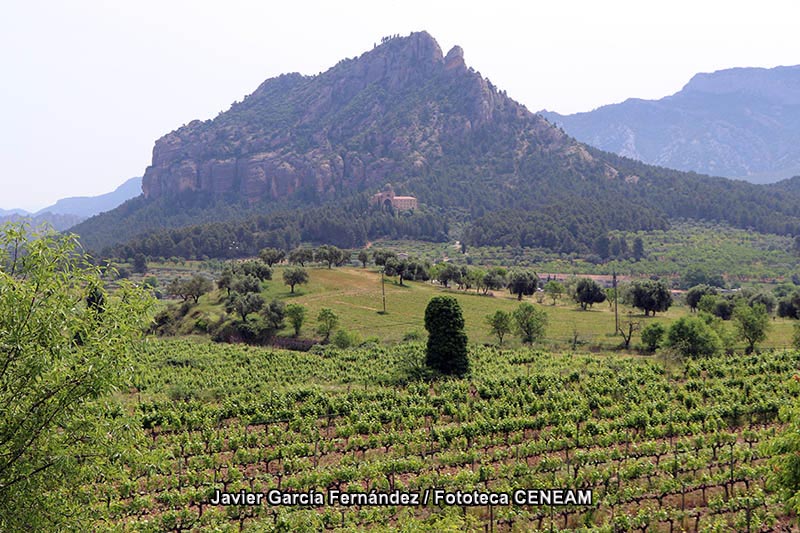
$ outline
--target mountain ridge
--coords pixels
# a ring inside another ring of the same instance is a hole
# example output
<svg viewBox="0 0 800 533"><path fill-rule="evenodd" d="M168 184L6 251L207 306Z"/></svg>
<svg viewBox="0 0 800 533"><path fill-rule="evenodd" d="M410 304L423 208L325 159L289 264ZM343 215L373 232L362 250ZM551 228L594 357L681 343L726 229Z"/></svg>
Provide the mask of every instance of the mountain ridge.
<svg viewBox="0 0 800 533"><path fill-rule="evenodd" d="M156 140L152 161L143 178L143 195L75 227L87 247L98 250L145 233L138 241L149 250L195 250L192 232L170 230L194 224L220 223L207 231L215 236L214 253L237 253L256 242L249 232L269 232L264 242L292 244L311 241L354 246L385 235L426 235L441 239L441 232L431 230L431 223L456 222L475 245L502 227L502 220L487 215L502 211L519 222L507 244L525 246L544 245L567 251L587 250L593 240L612 230L664 229L669 217L698 217L771 232L800 232L800 198L793 192L784 193L744 183L650 166L583 145L513 99L465 63L463 50L455 46L445 55L430 34L418 32L406 37L394 37L354 59L346 59L317 76L287 74L264 81L255 91L212 120L192 122ZM419 213L383 214L369 205L368 197L390 182L397 193L418 197ZM226 222L255 216L245 225Z"/></svg>
<svg viewBox="0 0 800 533"><path fill-rule="evenodd" d="M111 192L95 196L71 197L60 199L53 204L32 213L22 209L0 210L0 224L10 222L17 223L26 222L36 226L46 225L57 231L64 231L99 213L113 209L128 200L141 194L141 178L136 177L128 179Z"/></svg>
<svg viewBox="0 0 800 533"><path fill-rule="evenodd" d="M757 183L773 182L800 174L800 66L782 66L769 69L742 67L695 75L680 91L657 100L630 98L620 103L600 107L588 112L563 115L545 110L540 114L580 141L604 150L652 164L682 170L742 179Z"/></svg>
<svg viewBox="0 0 800 533"><path fill-rule="evenodd" d="M75 215L85 218L93 216L99 213L113 209L125 201L141 194L141 177L134 177L127 180L110 192L94 196L85 196L69 197L60 199L53 204L37 211L33 215L39 215L47 213L69 215Z"/></svg>

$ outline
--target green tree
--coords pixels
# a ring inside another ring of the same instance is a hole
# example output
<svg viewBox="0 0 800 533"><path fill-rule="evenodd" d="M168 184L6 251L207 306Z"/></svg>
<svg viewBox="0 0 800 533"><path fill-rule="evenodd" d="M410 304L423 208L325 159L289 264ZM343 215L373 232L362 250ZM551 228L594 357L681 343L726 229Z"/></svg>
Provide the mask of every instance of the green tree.
<svg viewBox="0 0 800 533"><path fill-rule="evenodd" d="M602 287L596 282L589 278L582 278L577 281L575 289L575 301L580 304L581 308L585 310L590 307L595 303L601 303L606 300L606 294Z"/></svg>
<svg viewBox="0 0 800 533"><path fill-rule="evenodd" d="M398 276L399 280L399 286L404 286L403 282L405 273L408 267L408 263L404 260L400 260L396 258L388 258L385 263L384 268L385 274L388 276Z"/></svg>
<svg viewBox="0 0 800 533"><path fill-rule="evenodd" d="M263 298L260 294L250 292L246 293L233 292L226 303L226 308L227 312L235 312L241 316L242 321L246 320L249 314L258 312L264 306L265 302Z"/></svg>
<svg viewBox="0 0 800 533"><path fill-rule="evenodd" d="M262 288L261 283L255 276L249 275L237 276L232 282L231 287L231 291L241 294L256 293L260 293Z"/></svg>
<svg viewBox="0 0 800 533"><path fill-rule="evenodd" d="M630 288L630 292L633 306L644 311L647 317L650 313L663 312L668 310L672 303L672 297L668 286L662 281L645 280L641 281L635 281Z"/></svg>
<svg viewBox="0 0 800 533"><path fill-rule="evenodd" d="M217 280L217 285L220 290L226 289L227 293L226 296L230 296L231 288L233 282L235 277L235 274L233 269L230 265L226 265L221 272L220 276Z"/></svg>
<svg viewBox="0 0 800 533"><path fill-rule="evenodd" d="M595 241L593 247L594 252L603 260L608 259L610 252L610 238L606 235L600 235Z"/></svg>
<svg viewBox="0 0 800 533"><path fill-rule="evenodd" d="M298 304L288 304L286 307L285 312L290 324L294 330L294 337L300 336L299 335L306 316L306 308Z"/></svg>
<svg viewBox="0 0 800 533"><path fill-rule="evenodd" d="M430 264L414 259L410 259L406 261L407 265L404 274L404 278L413 281L428 281L430 278Z"/></svg>
<svg viewBox="0 0 800 533"><path fill-rule="evenodd" d="M313 251L309 248L296 248L289 253L288 257L288 261L293 264L298 264L304 268L306 263L313 261L314 257Z"/></svg>
<svg viewBox="0 0 800 533"><path fill-rule="evenodd" d="M691 287L686 293L685 298L687 304L692 312L695 312L698 308L699 303L702 297L708 295L717 295L718 291L716 288L705 284L699 284Z"/></svg>
<svg viewBox="0 0 800 533"><path fill-rule="evenodd" d="M184 282L185 286L185 293L193 299L194 303L198 303L200 296L209 292L213 289L213 282L201 274L195 274L188 280Z"/></svg>
<svg viewBox="0 0 800 533"><path fill-rule="evenodd" d="M733 314L737 335L740 340L744 340L747 344L745 353L749 354L753 352L756 344L766 339L766 335L770 325L769 320L769 316L764 305L760 303L755 303L752 307L743 303L741 303L734 308Z"/></svg>
<svg viewBox="0 0 800 533"><path fill-rule="evenodd" d="M171 296L181 297L184 301L188 301L189 295L187 294L185 281L179 278L175 278L167 285L166 289L166 293Z"/></svg>
<svg viewBox="0 0 800 533"><path fill-rule="evenodd" d="M307 271L300 267L295 268L288 268L283 271L283 279L285 284L290 286L291 289L290 293L294 293L295 286L299 284L304 284L308 282L309 277Z"/></svg>
<svg viewBox="0 0 800 533"><path fill-rule="evenodd" d="M261 281L271 280L272 276L272 269L261 261L249 260L240 263L234 267L237 272L238 273L245 276L251 276Z"/></svg>
<svg viewBox="0 0 800 533"><path fill-rule="evenodd" d="M271 268L276 264L281 262L286 255L284 251L279 249L271 248L263 248L259 253L259 258Z"/></svg>
<svg viewBox="0 0 800 533"><path fill-rule="evenodd" d="M636 261L640 261L645 255L643 241L641 237L636 237L633 244L633 256Z"/></svg>
<svg viewBox="0 0 800 533"><path fill-rule="evenodd" d="M328 341L332 332L334 331L338 324L339 319L337 314L332 310L328 308L322 308L317 317L318 326L317 331L319 334L324 335L323 343Z"/></svg>
<svg viewBox="0 0 800 533"><path fill-rule="evenodd" d="M791 318L795 319L800 318L800 291L795 291L786 295L778 301L777 312L779 317Z"/></svg>
<svg viewBox="0 0 800 533"><path fill-rule="evenodd" d="M367 264L369 260L369 255L365 249L363 249L359 251L358 256L358 261L362 263L362 268L366 268Z"/></svg>
<svg viewBox="0 0 800 533"><path fill-rule="evenodd" d="M655 352L660 345L666 331L665 325L656 322L648 325L641 330L641 337L642 341L649 352Z"/></svg>
<svg viewBox="0 0 800 533"><path fill-rule="evenodd" d="M708 357L719 353L723 346L719 336L701 317L687 316L679 319L671 325L668 331L666 345L672 348L685 357Z"/></svg>
<svg viewBox="0 0 800 533"><path fill-rule="evenodd" d="M552 305L555 305L557 300L564 292L564 288L562 284L554 280L551 280L546 283L543 288L544 292L552 299Z"/></svg>
<svg viewBox="0 0 800 533"><path fill-rule="evenodd" d="M730 299L723 296L712 294L706 294L701 297L697 305L699 310L720 318L723 320L730 320L733 314L734 306L734 302Z"/></svg>
<svg viewBox="0 0 800 533"><path fill-rule="evenodd" d="M436 266L432 275L434 279L435 279L446 288L448 288L450 283L453 282L459 284L461 283L462 273L460 268L451 263L441 263Z"/></svg>
<svg viewBox="0 0 800 533"><path fill-rule="evenodd" d="M144 319L152 302L146 290L124 282L111 294L104 294L100 268L92 266L73 238L43 233L31 233L19 226L0 227L0 531L38 531L91 530L89 503L94 482L101 476L111 480L119 472L119 457L132 450L131 429L123 420L108 415L98 400L123 383L145 324Z"/></svg>
<svg viewBox="0 0 800 533"><path fill-rule="evenodd" d="M512 314L502 310L496 310L494 314L486 316L486 321L490 328L490 332L498 338L500 346L502 346L504 336L508 333L512 331Z"/></svg>
<svg viewBox="0 0 800 533"><path fill-rule="evenodd" d="M396 258L396 254L390 251L381 249L374 250L372 255L374 264L380 266L384 266L386 262L389 258Z"/></svg>
<svg viewBox="0 0 800 533"><path fill-rule="evenodd" d="M748 299L748 303L751 307L757 303L764 305L767 314L772 314L775 310L777 306L777 299L772 293L766 292L757 292Z"/></svg>
<svg viewBox="0 0 800 533"><path fill-rule="evenodd" d="M282 300L274 299L268 304L264 305L260 311L260 313L268 325L271 330L276 331L283 329L284 325L284 320L286 317L286 305Z"/></svg>
<svg viewBox="0 0 800 533"><path fill-rule="evenodd" d="M315 261L327 264L328 268L331 269L333 265L339 266L343 264L345 260L350 256L347 253L335 246L327 245L322 245L314 251L314 259Z"/></svg>
<svg viewBox="0 0 800 533"><path fill-rule="evenodd" d="M146 256L141 252L134 255L133 261L133 270L134 272L143 274L146 273L148 268Z"/></svg>
<svg viewBox="0 0 800 533"><path fill-rule="evenodd" d="M456 298L445 296L436 296L429 301L425 311L425 328L428 332L428 338L426 350L426 365L445 374L464 375L469 372L469 363L467 351L467 337L464 331L464 321L461 308Z"/></svg>
<svg viewBox="0 0 800 533"><path fill-rule="evenodd" d="M796 323L793 325L792 342L793 349L800 350L800 323Z"/></svg>
<svg viewBox="0 0 800 533"><path fill-rule="evenodd" d="M484 295L490 290L499 290L504 289L507 285L506 277L507 273L505 269L500 267L494 267L487 271L481 283Z"/></svg>
<svg viewBox="0 0 800 533"><path fill-rule="evenodd" d="M545 328L548 322L547 314L544 311L537 308L532 304L526 302L521 304L513 313L515 327L523 343L530 344L538 340L543 336Z"/></svg>
<svg viewBox="0 0 800 533"><path fill-rule="evenodd" d="M698 285L707 285L721 288L725 286L724 280L720 274L713 274L709 275L703 268L693 267L687 270L682 276L680 282L680 287L686 289Z"/></svg>
<svg viewBox="0 0 800 533"><path fill-rule="evenodd" d="M538 286L538 277L534 272L526 270L518 270L511 273L509 280L508 288L511 293L516 295L521 302L523 295L532 295L536 290Z"/></svg>

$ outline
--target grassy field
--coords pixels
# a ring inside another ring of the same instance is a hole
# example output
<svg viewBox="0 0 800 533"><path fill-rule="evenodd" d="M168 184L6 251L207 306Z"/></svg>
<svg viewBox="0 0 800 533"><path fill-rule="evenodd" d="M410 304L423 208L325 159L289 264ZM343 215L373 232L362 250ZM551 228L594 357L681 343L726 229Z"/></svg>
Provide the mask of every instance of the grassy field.
<svg viewBox="0 0 800 533"><path fill-rule="evenodd" d="M397 342L414 333L424 336L423 316L426 305L433 296L447 294L457 298L463 310L468 338L474 343L497 343L485 322L485 317L498 309L513 311L519 304L517 298L506 291L498 291L485 295L445 288L431 283L407 282L401 288L395 279L385 278L386 314L382 314L383 304L380 273L371 268L309 268L309 284L295 287L295 295L282 282L282 266L275 268L272 280L267 282L263 295L268 301L275 298L304 305L308 310L308 319L302 330L303 335L313 335L316 328L316 316L323 307L331 308L339 315L341 328L358 334L362 339L375 338L382 342ZM525 301L539 305L547 312L549 321L543 345L553 348L563 348L571 346L577 337L577 343L590 349L616 348L621 342L621 337L614 335L615 321L613 309L606 303L595 305L593 309L583 311L571 301L563 299L554 306L548 298L541 305L532 297L525 297ZM645 318L641 312L621 305L619 309L620 321L634 320L642 326L655 321L669 324L690 312L685 306L676 304L668 312ZM793 321L778 318L773 321L764 347L788 347L791 343ZM216 291L202 297L198 306L190 314L193 318L205 314L211 322L222 316L224 293ZM512 337L507 340L511 346L519 345L519 341ZM638 333L633 335L632 347L639 343ZM289 335L288 328L282 334Z"/></svg>

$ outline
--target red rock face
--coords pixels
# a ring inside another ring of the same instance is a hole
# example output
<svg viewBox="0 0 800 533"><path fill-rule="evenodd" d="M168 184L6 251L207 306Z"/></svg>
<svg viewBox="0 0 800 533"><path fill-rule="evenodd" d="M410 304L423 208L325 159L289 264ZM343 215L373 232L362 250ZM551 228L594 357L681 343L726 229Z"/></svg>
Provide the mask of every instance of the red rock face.
<svg viewBox="0 0 800 533"><path fill-rule="evenodd" d="M505 122L524 119L532 130L539 130L543 140L556 146L565 144L565 136L496 90L494 86L466 66L462 48L455 46L445 57L435 40L424 31L404 38L393 38L356 59L344 60L323 74L307 78L294 73L267 80L252 94L212 121L195 121L158 139L154 148L152 165L145 171L142 186L145 197L152 198L189 191L237 195L249 201L287 198L302 189L324 195L346 188L378 187L389 181L400 183L406 178L430 171L446 151L445 146L467 142L476 131L484 127L503 128Z"/></svg>

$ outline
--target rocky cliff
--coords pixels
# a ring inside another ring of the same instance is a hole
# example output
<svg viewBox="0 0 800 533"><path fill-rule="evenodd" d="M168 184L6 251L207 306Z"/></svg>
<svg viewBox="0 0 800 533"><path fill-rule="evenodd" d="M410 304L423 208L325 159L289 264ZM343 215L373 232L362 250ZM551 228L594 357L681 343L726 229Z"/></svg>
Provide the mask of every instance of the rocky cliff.
<svg viewBox="0 0 800 533"><path fill-rule="evenodd" d="M435 40L425 31L391 39L357 58L344 60L318 76L290 74L267 80L250 95L213 120L192 122L156 141L152 163L144 174L142 189L146 198L157 198L191 190L231 195L252 201L285 198L298 194L322 196L344 189L361 190L426 174L442 157L445 151L490 130L493 135L525 123L526 139L519 138L519 150L526 151L532 141L548 150L567 151L574 142L501 92L479 74L466 66L462 49L457 46L444 55ZM588 154L575 152L575 157L588 158Z"/></svg>

